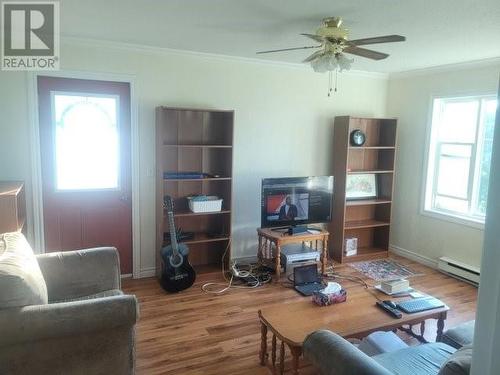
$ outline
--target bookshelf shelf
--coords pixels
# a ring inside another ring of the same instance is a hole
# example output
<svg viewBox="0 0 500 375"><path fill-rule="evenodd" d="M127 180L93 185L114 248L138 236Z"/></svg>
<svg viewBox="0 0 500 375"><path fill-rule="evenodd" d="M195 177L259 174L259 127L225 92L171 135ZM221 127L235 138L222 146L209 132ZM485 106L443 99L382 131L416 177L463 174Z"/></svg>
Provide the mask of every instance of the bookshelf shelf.
<svg viewBox="0 0 500 375"><path fill-rule="evenodd" d="M210 212L196 213L189 211L182 211L174 212L174 217L196 216L213 215L218 215L229 214L232 212L229 210L222 210L220 211Z"/></svg>
<svg viewBox="0 0 500 375"><path fill-rule="evenodd" d="M164 179L165 182L190 182L197 181L195 182L212 181L230 181L233 179L230 177L208 177L210 178L188 179L189 178L183 179L178 178L174 179Z"/></svg>
<svg viewBox="0 0 500 375"><path fill-rule="evenodd" d="M349 146L349 150L351 151L356 150L394 150L395 148L395 146Z"/></svg>
<svg viewBox="0 0 500 375"><path fill-rule="evenodd" d="M382 248L374 247L360 247L362 248L358 248L357 253L356 255L348 256L344 256L345 260L344 261L352 262L356 261L360 261L372 259L378 257L386 257L387 255L387 250Z"/></svg>
<svg viewBox="0 0 500 375"><path fill-rule="evenodd" d="M201 144L164 144L165 147L184 148L215 148L228 149L232 149L233 145L217 145L211 144L213 145Z"/></svg>
<svg viewBox="0 0 500 375"><path fill-rule="evenodd" d="M379 198L375 199L368 199L358 200L346 201L346 206L358 206L371 205L384 204L388 204L392 203L392 200L388 199Z"/></svg>
<svg viewBox="0 0 500 375"><path fill-rule="evenodd" d="M346 172L348 173L346 174L381 174L394 173L394 171L392 170L351 170Z"/></svg>
<svg viewBox="0 0 500 375"><path fill-rule="evenodd" d="M229 240L230 236L212 237L210 236L206 233L196 233L193 239L190 239L183 242L186 244L194 244L203 243L216 242Z"/></svg>
<svg viewBox="0 0 500 375"><path fill-rule="evenodd" d="M381 221L379 220L368 219L366 220L362 220L346 221L344 225L344 229L348 230L353 229L374 228L374 227L389 226L390 222Z"/></svg>

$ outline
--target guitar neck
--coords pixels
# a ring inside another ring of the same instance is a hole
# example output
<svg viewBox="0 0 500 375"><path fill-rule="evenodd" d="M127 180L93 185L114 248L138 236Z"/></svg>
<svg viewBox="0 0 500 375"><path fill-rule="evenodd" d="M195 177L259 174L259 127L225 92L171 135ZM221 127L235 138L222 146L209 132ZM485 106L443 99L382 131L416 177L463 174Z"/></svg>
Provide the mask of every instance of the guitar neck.
<svg viewBox="0 0 500 375"><path fill-rule="evenodd" d="M178 242L177 242L175 226L174 221L174 216L172 211L168 211L169 228L170 234L170 238L171 244L174 254L178 255Z"/></svg>

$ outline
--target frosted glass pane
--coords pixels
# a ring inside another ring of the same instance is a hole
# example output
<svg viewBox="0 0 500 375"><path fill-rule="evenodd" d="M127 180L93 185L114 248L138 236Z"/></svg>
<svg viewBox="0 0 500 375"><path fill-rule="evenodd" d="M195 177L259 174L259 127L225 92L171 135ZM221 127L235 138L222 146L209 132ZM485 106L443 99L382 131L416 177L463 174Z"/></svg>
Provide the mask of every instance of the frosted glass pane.
<svg viewBox="0 0 500 375"><path fill-rule="evenodd" d="M437 193L466 199L468 196L469 166L471 161L467 158L461 158L442 156L439 161L439 171L437 189Z"/></svg>
<svg viewBox="0 0 500 375"><path fill-rule="evenodd" d="M468 201L459 199L439 196L436 196L435 205L436 208L463 214L468 214Z"/></svg>
<svg viewBox="0 0 500 375"><path fill-rule="evenodd" d="M118 99L116 97L84 96L61 94L55 94L53 102L53 112L55 116L55 153L56 189L61 190L114 189L119 188L119 132L117 118Z"/></svg>
<svg viewBox="0 0 500 375"><path fill-rule="evenodd" d="M479 103L476 99L470 101L444 102L438 132L438 141L455 142L475 142L477 118L478 114Z"/></svg>
<svg viewBox="0 0 500 375"><path fill-rule="evenodd" d="M472 153L472 144L470 145L445 144L444 144L442 144L441 147L441 155L444 156L449 156L466 158L470 158Z"/></svg>

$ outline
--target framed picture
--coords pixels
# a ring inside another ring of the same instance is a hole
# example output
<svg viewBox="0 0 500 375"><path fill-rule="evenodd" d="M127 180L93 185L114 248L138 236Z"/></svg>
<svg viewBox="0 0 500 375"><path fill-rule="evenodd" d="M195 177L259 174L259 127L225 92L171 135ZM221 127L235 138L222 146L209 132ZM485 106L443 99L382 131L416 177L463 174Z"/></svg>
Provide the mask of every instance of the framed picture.
<svg viewBox="0 0 500 375"><path fill-rule="evenodd" d="M372 199L377 197L377 183L376 174L370 173L365 174L348 174L346 181L346 200Z"/></svg>

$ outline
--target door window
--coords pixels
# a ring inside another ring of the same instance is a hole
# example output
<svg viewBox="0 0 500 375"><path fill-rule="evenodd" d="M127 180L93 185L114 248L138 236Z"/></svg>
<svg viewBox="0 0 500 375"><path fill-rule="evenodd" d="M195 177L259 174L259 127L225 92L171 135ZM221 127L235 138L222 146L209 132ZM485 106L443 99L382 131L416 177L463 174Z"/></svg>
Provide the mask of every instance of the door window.
<svg viewBox="0 0 500 375"><path fill-rule="evenodd" d="M120 180L120 153L118 119L119 97L105 94L101 96L52 92L52 101L55 129L54 133L55 181L56 190L62 191L69 190L85 190L118 189Z"/></svg>

